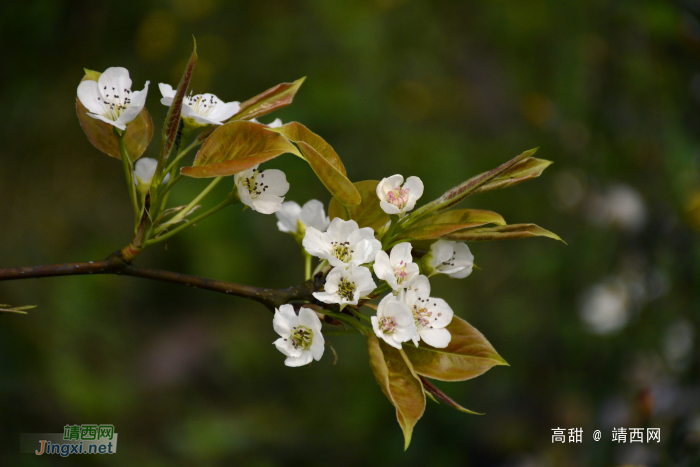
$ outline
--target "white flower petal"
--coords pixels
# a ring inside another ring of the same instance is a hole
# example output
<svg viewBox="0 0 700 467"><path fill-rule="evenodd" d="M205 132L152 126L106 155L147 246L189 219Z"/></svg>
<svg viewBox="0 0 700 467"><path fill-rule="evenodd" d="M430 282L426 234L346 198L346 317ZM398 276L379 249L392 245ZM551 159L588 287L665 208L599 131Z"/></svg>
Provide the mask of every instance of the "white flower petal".
<svg viewBox="0 0 700 467"><path fill-rule="evenodd" d="M282 203L281 207L275 214L278 220L277 226L280 231L288 233L295 233L297 230L297 221L299 220L302 209L297 203L292 201Z"/></svg>
<svg viewBox="0 0 700 467"><path fill-rule="evenodd" d="M161 102L166 105L170 106L177 92L171 85L164 83L160 83L158 84L162 97ZM166 100L166 99L170 101L168 104L166 104L162 101Z"/></svg>
<svg viewBox="0 0 700 467"><path fill-rule="evenodd" d="M313 199L304 204L302 208L299 217L302 223L309 227L313 227L321 231L325 231L328 227L330 223L329 219L325 214L323 202Z"/></svg>
<svg viewBox="0 0 700 467"><path fill-rule="evenodd" d="M307 327L313 330L320 329L321 324L319 319L315 312L308 308L304 308L302 307L299 312L299 325Z"/></svg>
<svg viewBox="0 0 700 467"><path fill-rule="evenodd" d="M451 258L454 252L454 246L455 242L443 240L439 240L432 244L430 252L432 256L431 261L431 266L436 267L442 263L445 262Z"/></svg>
<svg viewBox="0 0 700 467"><path fill-rule="evenodd" d="M139 159L136 163L134 167L134 174L136 178L142 180L146 184L150 184L151 180L155 173L157 167L158 161L154 159L144 157Z"/></svg>
<svg viewBox="0 0 700 467"><path fill-rule="evenodd" d="M251 208L258 212L262 214L272 214L281 208L282 203L285 198L277 196L271 194L263 193L256 198L252 200L252 204Z"/></svg>
<svg viewBox="0 0 700 467"><path fill-rule="evenodd" d="M380 200L380 206L383 211L388 214L393 215L398 214L402 211L401 210L392 204L387 202L383 200Z"/></svg>
<svg viewBox="0 0 700 467"><path fill-rule="evenodd" d="M422 195L424 191L424 187L423 183L420 178L415 176L407 177L405 184L404 182L403 187L409 189L409 196L415 200L419 199Z"/></svg>
<svg viewBox="0 0 700 467"><path fill-rule="evenodd" d="M326 258L327 246L322 237L322 232L313 227L307 227L304 238L302 241L302 245L311 256Z"/></svg>
<svg viewBox="0 0 700 467"><path fill-rule="evenodd" d="M136 91L131 94L131 104L122 112L117 121L117 122L127 124L134 120L144 108L150 82L146 81L144 89L141 91Z"/></svg>
<svg viewBox="0 0 700 467"><path fill-rule="evenodd" d="M342 300L340 296L334 293L325 292L325 291L323 292L314 292L313 295L316 299L322 302L330 304L338 303Z"/></svg>
<svg viewBox="0 0 700 467"><path fill-rule="evenodd" d="M375 255L374 269L375 275L381 280L387 281L389 277L393 277L394 275L393 269L390 263L390 259L388 254L384 251L380 251Z"/></svg>
<svg viewBox="0 0 700 467"><path fill-rule="evenodd" d="M275 169L267 169L259 175L260 179L259 181L263 183L267 186L265 193L277 196L284 196L288 191L290 186L283 171Z"/></svg>
<svg viewBox="0 0 700 467"><path fill-rule="evenodd" d="M119 95L123 96L124 90L131 90L132 83L127 69L122 67L110 67L102 73L98 79L98 87L103 95L111 97L115 95Z"/></svg>
<svg viewBox="0 0 700 467"><path fill-rule="evenodd" d="M291 342L288 338L279 338L273 343L280 352L289 357L297 357L302 354L302 350L295 348Z"/></svg>
<svg viewBox="0 0 700 467"><path fill-rule="evenodd" d="M390 258L392 266L396 267L399 263L403 261L406 265L413 261L411 253L412 247L411 242L404 242L398 244L393 247L391 251Z"/></svg>
<svg viewBox="0 0 700 467"><path fill-rule="evenodd" d="M284 362L286 366L293 367L297 367L305 365L312 361L312 356L310 352L304 352L298 357L288 357Z"/></svg>
<svg viewBox="0 0 700 467"><path fill-rule="evenodd" d="M90 112L98 115L105 111L102 102L97 99L101 97L99 90L97 81L86 80L79 84L77 92L78 98L85 108Z"/></svg>
<svg viewBox="0 0 700 467"><path fill-rule="evenodd" d="M314 340L309 350L310 353L314 360L318 361L322 358L325 348L325 344L324 340L322 336L319 331L319 339L314 334Z"/></svg>
<svg viewBox="0 0 700 467"><path fill-rule="evenodd" d="M218 122L223 122L229 119L240 111L240 103L236 101L232 102L218 104L211 113L209 117L214 120Z"/></svg>
<svg viewBox="0 0 700 467"><path fill-rule="evenodd" d="M87 115L91 117L105 122L116 127L121 130L125 130L126 129L126 125L125 123L117 122L103 116L104 115L99 115L92 113L87 113Z"/></svg>
<svg viewBox="0 0 700 467"><path fill-rule="evenodd" d="M402 185L404 179L402 175L396 173L395 175L382 179L377 186L376 193L380 200L386 200L386 196L388 192Z"/></svg>
<svg viewBox="0 0 700 467"><path fill-rule="evenodd" d="M451 336L450 332L446 329L442 328L438 329L425 329L425 328L419 331L421 337L424 342L436 348L444 348L448 345L451 340Z"/></svg>
<svg viewBox="0 0 700 467"><path fill-rule="evenodd" d="M281 119L279 118L277 118L267 125L270 128L278 128L284 125Z"/></svg>

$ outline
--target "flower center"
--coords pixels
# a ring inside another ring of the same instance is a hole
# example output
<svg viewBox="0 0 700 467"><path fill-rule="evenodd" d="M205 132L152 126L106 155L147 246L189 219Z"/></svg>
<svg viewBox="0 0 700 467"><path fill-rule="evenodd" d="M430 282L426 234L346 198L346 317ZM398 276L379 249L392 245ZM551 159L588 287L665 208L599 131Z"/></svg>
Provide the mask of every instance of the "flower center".
<svg viewBox="0 0 700 467"><path fill-rule="evenodd" d="M355 283L350 281L346 277L341 277L338 288L338 294L343 298L349 301L353 301L355 292L356 291L356 287Z"/></svg>
<svg viewBox="0 0 700 467"><path fill-rule="evenodd" d="M260 173L257 168L252 170L253 174L249 177L244 178L241 182L243 186L247 188L252 199L255 199L259 196L264 193L269 186L257 181L258 177L264 178L264 174Z"/></svg>
<svg viewBox="0 0 700 467"><path fill-rule="evenodd" d="M292 344L295 349L308 350L312 344L313 336L313 331L305 326L298 326L293 328L290 338Z"/></svg>
<svg viewBox="0 0 700 467"><path fill-rule="evenodd" d="M394 332L398 326L395 317L384 317L379 320L379 329L384 333L390 334Z"/></svg>
<svg viewBox="0 0 700 467"><path fill-rule="evenodd" d="M413 314L416 326L427 327L433 328L429 324L431 320L436 321L438 317L442 316L442 313L437 313L436 317L433 318L433 312L428 310L428 306L436 306L435 302L431 305L428 301L428 299L418 299L417 302L421 302L413 304Z"/></svg>
<svg viewBox="0 0 700 467"><path fill-rule="evenodd" d="M398 265L394 267L394 274L396 278L397 282L397 284L401 284L407 277L406 268L406 264L404 261L400 261Z"/></svg>
<svg viewBox="0 0 700 467"><path fill-rule="evenodd" d="M334 256L338 259L343 262L347 262L352 259L352 255L355 251L350 249L350 242L330 242L333 246L333 250L332 252Z"/></svg>
<svg viewBox="0 0 700 467"><path fill-rule="evenodd" d="M454 267L455 265L454 261L456 260L456 253L453 253L452 257L448 260L441 263L442 266L449 266Z"/></svg>
<svg viewBox="0 0 700 467"><path fill-rule="evenodd" d="M111 120L116 121L122 113L125 110L130 106L131 102L130 96L131 94L131 89L126 88L121 91L112 87L110 91L106 85L100 92L101 95L97 98L102 104L105 111L102 115Z"/></svg>
<svg viewBox="0 0 700 467"><path fill-rule="evenodd" d="M387 193L387 201L399 209L403 209L407 203L408 199L409 189L407 188L396 187Z"/></svg>
<svg viewBox="0 0 700 467"><path fill-rule="evenodd" d="M213 111L217 104L214 100L214 96L212 94L208 100L202 95L192 95L192 90L189 96L184 96L185 103L197 113L201 116L206 117Z"/></svg>

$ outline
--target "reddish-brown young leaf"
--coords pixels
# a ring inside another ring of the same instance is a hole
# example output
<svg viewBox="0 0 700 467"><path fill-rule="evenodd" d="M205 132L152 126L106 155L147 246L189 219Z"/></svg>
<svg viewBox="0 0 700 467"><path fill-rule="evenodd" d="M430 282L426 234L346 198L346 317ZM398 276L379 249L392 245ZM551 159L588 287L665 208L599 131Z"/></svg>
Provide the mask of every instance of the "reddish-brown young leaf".
<svg viewBox="0 0 700 467"><path fill-rule="evenodd" d="M233 116L231 120L247 120L261 116L288 105L292 103L295 95L306 78L303 77L291 83L281 83L246 101L241 104L239 112Z"/></svg>
<svg viewBox="0 0 700 467"><path fill-rule="evenodd" d="M443 211L456 204L471 194L480 187L494 179L522 161L532 157L538 148L535 148L524 152L509 161L490 171L476 176L449 190L439 198L423 206L412 213L411 216L414 219L421 219L431 212L438 212Z"/></svg>
<svg viewBox="0 0 700 467"><path fill-rule="evenodd" d="M360 194L350 180L331 162L310 145L303 141L295 142L302 154L318 177L331 194L342 203L348 206L352 206L360 204L361 200Z"/></svg>
<svg viewBox="0 0 700 467"><path fill-rule="evenodd" d="M508 365L505 361L496 351L482 334L463 319L454 316L451 322L446 328L451 333L451 340L447 347L440 349L432 347L423 342L417 347L410 343L404 343L403 350L411 362L416 373L435 379L445 381L462 381L477 377L497 365Z"/></svg>
<svg viewBox="0 0 700 467"><path fill-rule="evenodd" d="M291 122L277 128L270 128L270 131L274 131L282 134L295 143L302 141L306 143L318 152L322 156L339 172L348 177L345 168L340 158L330 144L329 144L322 138L303 125L297 122Z"/></svg>
<svg viewBox="0 0 700 467"><path fill-rule="evenodd" d="M91 117L87 114L87 110L76 96L76 111L81 126L91 144L103 153L121 160L121 156L118 139L113 130L113 126L105 122ZM124 139L129 156L132 162L137 160L145 151L153 136L153 123L145 107L134 120L128 124ZM90 80L96 81L102 73L85 69L86 74L81 81Z"/></svg>
<svg viewBox="0 0 700 467"><path fill-rule="evenodd" d="M547 160L539 159L531 157L523 160L513 166L500 174L495 178L475 189L471 194L476 194L509 187L540 176L542 173L552 162Z"/></svg>
<svg viewBox="0 0 700 467"><path fill-rule="evenodd" d="M405 450L409 445L411 440L413 428L424 413L426 402L422 384L419 378L413 370L410 362L401 351L389 346L379 339L371 332L367 337L367 341L370 363L375 378L385 395L396 409L397 419L403 431L405 440Z"/></svg>
<svg viewBox="0 0 700 467"><path fill-rule="evenodd" d="M470 242L515 239L543 236L564 242L560 237L553 233L534 224L514 224L494 227L473 229L453 232L443 237L450 240Z"/></svg>
<svg viewBox="0 0 700 467"><path fill-rule="evenodd" d="M249 120L267 114L292 103L296 93L305 80L305 76L291 83L281 83L246 101L241 104L239 112L230 118L228 122L239 120ZM198 137L198 141L204 141L215 130L211 128L202 132Z"/></svg>
<svg viewBox="0 0 700 467"><path fill-rule="evenodd" d="M183 100L187 92L197 58L196 47L196 42L195 40L193 51L187 64L184 71L175 96L167 114L164 125L158 164L161 169L165 162L168 158L175 141L179 127Z"/></svg>
<svg viewBox="0 0 700 467"><path fill-rule="evenodd" d="M446 211L436 215L428 217L414 226L400 234L402 238L410 238L416 240L424 240L435 239L451 233L460 230L482 226L488 224L505 225L506 223L501 215L491 211L486 210L468 209L459 209Z"/></svg>
<svg viewBox="0 0 700 467"><path fill-rule="evenodd" d="M352 219L355 220L360 228L371 227L375 232L382 228L390 221L390 216L381 209L379 199L376 194L376 188L379 182L375 180L368 180L354 183L354 185L360 195L361 199L360 204L353 206L348 206ZM329 216L331 220L338 217L344 220L350 220L344 206L334 196L329 203Z"/></svg>
<svg viewBox="0 0 700 467"><path fill-rule="evenodd" d="M283 136L277 133L269 131L264 125L246 121L234 121L218 127L200 148L196 156L192 167L182 167L181 174L195 178L206 178L230 175L241 172L285 153L290 153L300 155L296 147Z"/></svg>

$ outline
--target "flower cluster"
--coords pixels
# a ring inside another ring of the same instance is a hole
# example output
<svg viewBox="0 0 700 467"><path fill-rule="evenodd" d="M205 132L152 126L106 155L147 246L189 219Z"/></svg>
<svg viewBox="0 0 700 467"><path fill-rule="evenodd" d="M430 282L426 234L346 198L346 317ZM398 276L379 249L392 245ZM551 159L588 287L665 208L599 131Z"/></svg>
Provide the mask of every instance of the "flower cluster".
<svg viewBox="0 0 700 467"><path fill-rule="evenodd" d="M336 218L329 222L321 202L312 199L302 207L294 202L283 203L277 213L279 231L290 234L299 240L306 253L320 260L319 271L327 271L323 290L312 294L318 301L331 305L339 305L341 311L347 306L357 307L368 300L376 298L385 290L391 290L377 305L376 314L370 318L373 332L390 346L401 349L403 343L410 341L418 347L420 341L435 348L446 348L452 338L447 328L455 314L444 300L430 296L431 289L428 277L437 274L445 274L455 278L464 278L472 272L473 256L465 243L442 240L435 241L420 262L414 262L411 243L407 241L395 244L390 248L383 248L380 235L386 235L386 228L378 236L371 227L360 228L356 221ZM383 179L377 186L376 194L385 213L403 218L412 210L423 192L423 182L417 177L409 177L404 184L401 174ZM280 308L275 315L275 330L287 340L291 331L278 329L283 311L291 323L296 317L291 308ZM288 358L286 364L291 366L290 359L302 353L292 354L293 345L279 339L275 344ZM303 308L298 317L301 321L302 311L308 319L310 310ZM320 327L309 339L320 339ZM311 354L304 354L303 362L311 362ZM294 366L303 360L293 360ZM373 279L372 270L380 285Z"/></svg>

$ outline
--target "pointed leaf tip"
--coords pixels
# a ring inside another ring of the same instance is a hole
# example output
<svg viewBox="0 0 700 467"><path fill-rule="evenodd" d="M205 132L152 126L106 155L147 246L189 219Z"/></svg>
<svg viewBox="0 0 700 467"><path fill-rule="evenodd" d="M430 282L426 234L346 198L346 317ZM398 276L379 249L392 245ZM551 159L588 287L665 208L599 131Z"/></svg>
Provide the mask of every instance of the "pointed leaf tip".
<svg viewBox="0 0 700 467"><path fill-rule="evenodd" d="M396 409L396 416L404 434L405 441L404 450L410 445L414 426L424 413L426 402L426 398L421 381L414 371L409 360L404 353L378 340L374 334L368 334L367 339L368 350L370 358L370 365L376 380L385 395Z"/></svg>
<svg viewBox="0 0 700 467"><path fill-rule="evenodd" d="M463 381L479 376L495 366L507 364L483 335L466 321L456 316L446 328L452 336L450 343L444 348L434 348L422 342L418 347L411 344L405 344L403 350L410 361L415 372L424 376L443 381Z"/></svg>
<svg viewBox="0 0 700 467"><path fill-rule="evenodd" d="M443 237L450 240L472 242L514 239L536 237L545 237L560 241L565 244L567 243L557 235L549 231L534 224L513 224L509 225L486 228L481 228L454 232Z"/></svg>

